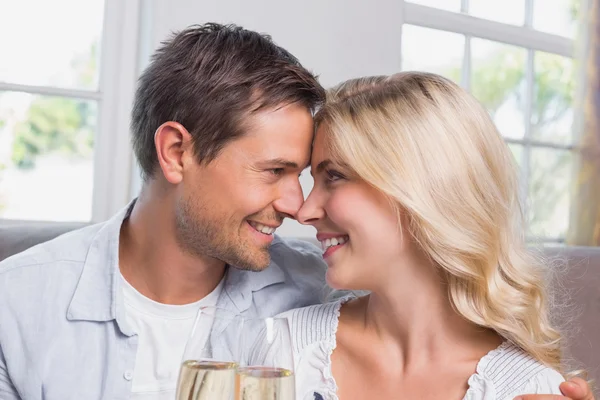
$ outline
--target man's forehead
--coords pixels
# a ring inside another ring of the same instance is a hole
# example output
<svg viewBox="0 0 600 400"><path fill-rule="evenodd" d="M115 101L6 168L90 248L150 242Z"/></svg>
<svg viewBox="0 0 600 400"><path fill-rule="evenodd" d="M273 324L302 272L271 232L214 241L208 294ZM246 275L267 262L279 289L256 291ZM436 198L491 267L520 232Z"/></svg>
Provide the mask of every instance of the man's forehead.
<svg viewBox="0 0 600 400"><path fill-rule="evenodd" d="M263 161L272 160L276 160L288 162L294 162L300 165L305 166L309 164L311 155L311 150L310 145L307 141L295 140L285 137L285 135L273 135L254 133L242 137L237 142L240 151L246 151L251 158Z"/></svg>
<svg viewBox="0 0 600 400"><path fill-rule="evenodd" d="M246 153L248 161L253 163L266 164L283 167L299 169L304 169L310 166L311 154L308 146L296 146L283 142L278 143L274 142L269 142L261 146L254 146L251 150Z"/></svg>

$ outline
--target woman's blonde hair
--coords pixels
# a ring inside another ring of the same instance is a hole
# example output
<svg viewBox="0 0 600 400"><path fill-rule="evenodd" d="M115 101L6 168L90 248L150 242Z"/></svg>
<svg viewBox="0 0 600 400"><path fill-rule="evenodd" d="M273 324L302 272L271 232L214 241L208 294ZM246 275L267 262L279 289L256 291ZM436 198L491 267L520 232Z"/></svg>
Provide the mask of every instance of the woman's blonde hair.
<svg viewBox="0 0 600 400"><path fill-rule="evenodd" d="M560 335L552 326L548 312L547 269L527 250L524 238L517 172L512 155L485 109L469 94L451 81L434 74L414 72L407 72L389 76L366 77L347 81L329 91L326 103L316 116L317 126L325 130L327 145L333 159L347 166L358 177L387 195L407 223L406 230L433 261L442 268L448 280L450 301L457 312L473 323L493 330L522 348L547 366L561 371Z"/></svg>

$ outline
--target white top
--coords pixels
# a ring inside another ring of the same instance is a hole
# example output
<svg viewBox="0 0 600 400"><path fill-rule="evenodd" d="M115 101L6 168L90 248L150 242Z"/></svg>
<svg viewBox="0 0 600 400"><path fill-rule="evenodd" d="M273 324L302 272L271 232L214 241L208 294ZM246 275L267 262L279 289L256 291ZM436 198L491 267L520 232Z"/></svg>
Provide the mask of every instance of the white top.
<svg viewBox="0 0 600 400"><path fill-rule="evenodd" d="M289 311L281 315L289 320L294 350L297 400L338 400L336 383L332 374L331 355L336 346L336 334L341 305L351 298L343 298L338 301ZM469 388L463 400L511 400L516 396L524 394L560 394L559 386L564 380L563 376L554 370L541 364L512 343L505 341L496 349L491 351L479 361L475 374L468 379Z"/></svg>
<svg viewBox="0 0 600 400"><path fill-rule="evenodd" d="M171 400L175 398L178 375L186 344L189 338L198 310L205 306L215 306L223 287L223 279L209 295L194 303L183 305L170 305L159 303L148 298L141 294L122 277L125 309L127 322L138 336L138 348L133 376L129 377L132 381L132 390L130 399L137 400ZM212 326L195 327L208 332ZM201 331L200 335L207 336Z"/></svg>

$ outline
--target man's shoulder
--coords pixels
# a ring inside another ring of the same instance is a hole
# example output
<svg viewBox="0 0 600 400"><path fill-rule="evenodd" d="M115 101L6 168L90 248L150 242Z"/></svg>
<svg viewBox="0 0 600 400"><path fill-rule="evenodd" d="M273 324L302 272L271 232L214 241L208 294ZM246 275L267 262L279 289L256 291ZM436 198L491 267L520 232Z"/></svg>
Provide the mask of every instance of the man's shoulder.
<svg viewBox="0 0 600 400"><path fill-rule="evenodd" d="M322 257L322 250L308 240L276 236L270 248L270 253L273 260L281 266L284 265L287 267L303 267L308 266L325 268L325 263Z"/></svg>
<svg viewBox="0 0 600 400"><path fill-rule="evenodd" d="M316 285L322 288L325 284L325 275L327 267L322 257L322 251L313 244L307 241L298 239L277 237L271 246L270 251L272 261L289 277L293 279L288 280L299 285Z"/></svg>
<svg viewBox="0 0 600 400"><path fill-rule="evenodd" d="M20 253L15 254L0 262L0 277L10 275L19 275L31 273L39 279L44 279L43 273L46 269L54 274L58 273L54 267L79 265L82 266L85 261L88 252L94 238L104 224L96 224L68 232L46 242L38 244Z"/></svg>
<svg viewBox="0 0 600 400"><path fill-rule="evenodd" d="M49 241L35 246L23 252L6 259L0 263L0 324L4 325L2 331L22 332L19 329L32 329L32 321L38 321L54 318L50 326L61 321L55 318L58 313L64 316L76 290L81 277L88 252L94 244L94 238L100 228L99 226L89 226L76 231L72 231ZM40 327L41 321L36 326Z"/></svg>
<svg viewBox="0 0 600 400"><path fill-rule="evenodd" d="M246 274L256 285L266 290L253 290L255 301L263 309L260 314L264 314L264 310L269 310L266 314L273 315L294 308L319 303L329 295L330 291L325 281L326 267L321 255L321 251L314 245L306 241L296 239L276 237L270 247L271 264L268 269L260 273ZM275 276L278 284L264 285L264 276ZM280 297L277 301L273 302L273 296Z"/></svg>

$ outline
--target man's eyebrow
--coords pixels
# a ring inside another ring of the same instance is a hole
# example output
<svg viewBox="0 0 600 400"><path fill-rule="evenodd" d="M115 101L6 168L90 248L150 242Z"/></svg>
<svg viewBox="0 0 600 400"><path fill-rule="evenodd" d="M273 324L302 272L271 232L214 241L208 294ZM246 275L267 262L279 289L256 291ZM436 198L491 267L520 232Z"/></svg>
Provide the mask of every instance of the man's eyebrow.
<svg viewBox="0 0 600 400"><path fill-rule="evenodd" d="M274 159L266 160L259 162L260 165L269 166L285 167L290 168L299 168L298 164L295 162L287 160L280 158L276 158Z"/></svg>

